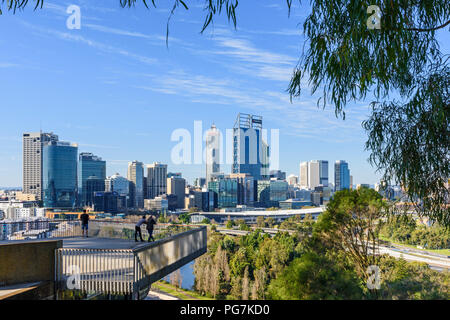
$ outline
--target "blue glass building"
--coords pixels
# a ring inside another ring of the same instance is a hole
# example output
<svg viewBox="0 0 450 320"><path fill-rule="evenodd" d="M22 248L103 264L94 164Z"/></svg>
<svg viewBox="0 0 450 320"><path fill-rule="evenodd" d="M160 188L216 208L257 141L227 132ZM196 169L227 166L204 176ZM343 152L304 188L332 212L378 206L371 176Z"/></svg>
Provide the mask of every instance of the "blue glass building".
<svg viewBox="0 0 450 320"><path fill-rule="evenodd" d="M43 201L44 207L51 208L75 208L77 199L77 164L78 146L67 142L54 141L46 143L43 147Z"/></svg>
<svg viewBox="0 0 450 320"><path fill-rule="evenodd" d="M344 160L340 160L335 162L335 191L338 191L351 188L350 187L350 171L348 167L348 163Z"/></svg>
<svg viewBox="0 0 450 320"><path fill-rule="evenodd" d="M92 177L96 177L99 179L104 181L106 178L106 162L101 159L101 158L96 156L91 153L82 153L79 155L78 170L78 185L79 205L83 206L87 205L88 198L92 198L92 194L88 196L87 189L87 182L88 178ZM94 190L97 191L105 191L104 190Z"/></svg>
<svg viewBox="0 0 450 320"><path fill-rule="evenodd" d="M239 113L233 129L233 158L232 173L248 173L257 180L266 179L268 178L268 160L269 152L268 145L262 140L262 117L260 116Z"/></svg>
<svg viewBox="0 0 450 320"><path fill-rule="evenodd" d="M217 208L235 208L238 204L238 181L236 178L220 177L215 180L208 183L208 189L214 193L215 202Z"/></svg>

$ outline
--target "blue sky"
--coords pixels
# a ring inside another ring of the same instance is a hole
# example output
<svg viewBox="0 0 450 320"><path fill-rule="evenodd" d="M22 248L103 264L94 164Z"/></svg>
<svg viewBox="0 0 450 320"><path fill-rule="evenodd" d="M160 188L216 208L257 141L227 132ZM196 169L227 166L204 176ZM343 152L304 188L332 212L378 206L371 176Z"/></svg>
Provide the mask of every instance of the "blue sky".
<svg viewBox="0 0 450 320"><path fill-rule="evenodd" d="M286 89L304 40L299 24L305 18L306 8L295 7L289 19L285 1L261 1L257 7L241 0L238 9L238 27L236 31L224 17L219 17L204 34L200 34L204 15L199 0L187 11L180 7L171 21L169 47L165 43L166 24L170 8L162 6L148 11L139 3L136 8L121 9L118 1L46 1L44 9L34 12L31 6L15 15L7 13L0 17L0 110L1 114L0 139L0 186L22 186L22 133L42 130L58 134L61 140L79 143L79 152L93 152L107 161L107 175L118 172L125 176L128 161L137 160L147 163L158 161L169 164L169 171L181 171L191 183L195 177L204 176L204 165L174 165L169 156L176 143L169 138L175 129L184 128L192 132L195 119L203 121L204 131L214 122L219 129L232 128L238 112L262 115L265 129L280 129L280 170L298 175L300 161L323 159L330 160L330 181L334 180L332 162L341 159L347 160L355 183L376 183L380 177L367 161L369 154L364 151L365 134L360 122L368 117L368 102L347 106L347 120L336 119L333 109L319 110L306 85L302 98L290 103ZM80 30L68 30L66 8L71 4L79 5L82 13Z"/></svg>

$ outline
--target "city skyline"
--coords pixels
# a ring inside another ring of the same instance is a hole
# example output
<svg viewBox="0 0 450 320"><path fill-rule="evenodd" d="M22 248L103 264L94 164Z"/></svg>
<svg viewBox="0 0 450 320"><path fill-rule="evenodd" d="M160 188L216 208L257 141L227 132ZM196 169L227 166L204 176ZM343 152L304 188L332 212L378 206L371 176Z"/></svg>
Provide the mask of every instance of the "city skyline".
<svg viewBox="0 0 450 320"><path fill-rule="evenodd" d="M67 2L55 3L45 1L45 10L39 11L26 10L18 16L5 15L0 22L2 42L9 43L9 54L0 51L0 81L4 82L2 108L4 119L20 119L20 125L15 121L6 121L0 129L0 185L17 187L21 185L22 151L19 142L23 132L53 131L63 136L65 140L78 142L81 151L96 153L108 162L107 176L119 172L126 177L127 163L137 158L146 163L157 161L168 164L172 171L181 171L191 184L195 178L205 175L203 165L174 165L170 163L171 133L180 127L193 132L193 121L202 120L205 130L214 123L219 129L231 128L238 112L261 114L266 128L280 129L280 169L297 175L299 162L314 159L327 159L331 161L344 158L351 164L355 183L376 183L381 177L367 161L369 154L363 150L366 137L360 125L368 113L368 103L349 104L345 120L337 119L332 108L319 109L307 86L302 100L290 102L286 90L303 38L297 26L298 19L286 19L286 8L274 1L253 11L250 5L242 3L237 31L220 19L204 36L197 34L202 23L200 8L191 8L189 18L181 9L171 22L171 35L168 49L165 44L165 26L168 10L160 7L149 20L146 10L123 10L110 8L107 15L99 9L106 7L106 1L99 1L97 8L79 0L83 15L81 30L68 30L65 25ZM121 23L129 12L136 19L134 24ZM291 15L298 18L303 14L294 6ZM23 96L18 90L25 86L29 88L29 94ZM274 22L261 24L258 20L269 21L269 15ZM31 50L36 45L49 49ZM257 14L261 19L245 19ZM229 167L223 167L222 171L229 172Z"/></svg>

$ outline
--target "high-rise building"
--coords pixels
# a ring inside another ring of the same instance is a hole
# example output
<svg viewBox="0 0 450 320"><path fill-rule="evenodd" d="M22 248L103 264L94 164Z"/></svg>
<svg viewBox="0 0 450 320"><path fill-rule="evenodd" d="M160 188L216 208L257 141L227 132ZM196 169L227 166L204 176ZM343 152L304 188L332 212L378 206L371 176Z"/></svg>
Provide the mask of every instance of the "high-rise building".
<svg viewBox="0 0 450 320"><path fill-rule="evenodd" d="M326 160L318 160L319 164L319 184L325 187L328 187L329 180L328 169L328 161Z"/></svg>
<svg viewBox="0 0 450 320"><path fill-rule="evenodd" d="M292 175L292 174L287 177L287 181L289 185L294 186L298 184L298 177L296 175Z"/></svg>
<svg viewBox="0 0 450 320"><path fill-rule="evenodd" d="M350 173L347 162L343 160L339 160L335 162L335 178L334 176L335 181L334 186L335 184L335 191L339 191L345 189L349 189L350 187Z"/></svg>
<svg viewBox="0 0 450 320"><path fill-rule="evenodd" d="M118 173L117 173L105 179L105 191L108 192L117 192L120 196L124 196L128 197L129 195L129 180L123 177Z"/></svg>
<svg viewBox="0 0 450 320"><path fill-rule="evenodd" d="M300 176L299 174L300 180L300 187L304 188L308 188L308 162L301 162L300 165Z"/></svg>
<svg viewBox="0 0 450 320"><path fill-rule="evenodd" d="M36 133L23 133L23 194L32 194L36 196L36 200L43 200L43 188L42 190L43 182L42 168L43 162L43 144L52 141L58 141L58 136L51 133L45 133L40 132Z"/></svg>
<svg viewBox="0 0 450 320"><path fill-rule="evenodd" d="M212 177L220 172L220 162L221 152L220 148L221 140L220 132L219 131L214 124L213 124L206 134L206 149L205 147L206 155L206 183L212 181Z"/></svg>
<svg viewBox="0 0 450 320"><path fill-rule="evenodd" d="M72 208L76 207L77 197L77 165L78 145L69 143L70 142L51 141L44 143L43 150L43 201L44 207L53 208Z"/></svg>
<svg viewBox="0 0 450 320"><path fill-rule="evenodd" d="M184 179L180 177L170 177L172 178L167 178L167 194L170 195L174 195L177 197L176 204L176 209L183 209L185 206L185 193L186 183L185 179Z"/></svg>
<svg viewBox="0 0 450 320"><path fill-rule="evenodd" d="M238 179L222 176L221 177L217 177L212 181L208 183L208 190L214 192L214 199L215 205L219 208L235 208L238 204Z"/></svg>
<svg viewBox="0 0 450 320"><path fill-rule="evenodd" d="M133 161L128 164L128 171L127 178L132 184L134 191L134 196L131 201L134 208L144 208L144 196L143 192L144 188L143 189L144 175L144 166L142 162L137 161Z"/></svg>
<svg viewBox="0 0 450 320"><path fill-rule="evenodd" d="M255 182L254 178L250 175L245 173L239 174L230 174L230 178L237 179L238 183L238 205L245 205L251 207L253 207L255 203L255 194L256 196L255 187Z"/></svg>
<svg viewBox="0 0 450 320"><path fill-rule="evenodd" d="M271 170L270 173L270 178L275 178L279 180L286 180L286 172L284 172L280 170Z"/></svg>
<svg viewBox="0 0 450 320"><path fill-rule="evenodd" d="M91 177L96 177L99 179L104 181L106 178L106 161L104 161L99 157L96 156L91 153L80 153L79 157L78 168L78 192L79 198L78 198L80 206L85 206L88 196L86 186L87 179ZM95 190L98 191L105 191L103 190ZM91 196L88 197L91 198Z"/></svg>
<svg viewBox="0 0 450 320"><path fill-rule="evenodd" d="M94 194L97 192L104 192L105 190L105 180L101 179L96 176L92 176L87 179L86 178L85 186L84 190L85 198L83 206L93 206L94 204Z"/></svg>
<svg viewBox="0 0 450 320"><path fill-rule="evenodd" d="M260 116L239 113L233 128L233 158L232 173L247 173L254 177L256 180L267 179L269 174L268 169L268 162L269 148L266 142L263 142L262 133L262 117Z"/></svg>
<svg viewBox="0 0 450 320"><path fill-rule="evenodd" d="M328 161L324 160L314 160L306 162L301 162L300 167L300 186L303 188L313 189L319 185L328 186Z"/></svg>
<svg viewBox="0 0 450 320"><path fill-rule="evenodd" d="M167 165L156 162L147 166L147 181L148 185L147 187L148 193L148 199L153 199L164 194L167 194Z"/></svg>

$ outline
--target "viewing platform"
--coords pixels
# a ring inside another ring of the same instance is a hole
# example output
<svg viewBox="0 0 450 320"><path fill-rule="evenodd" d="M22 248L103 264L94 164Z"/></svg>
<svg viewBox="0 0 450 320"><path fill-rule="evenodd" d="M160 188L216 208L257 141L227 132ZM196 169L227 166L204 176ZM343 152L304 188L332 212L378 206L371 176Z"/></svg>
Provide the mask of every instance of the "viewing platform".
<svg viewBox="0 0 450 320"><path fill-rule="evenodd" d="M87 238L81 236L81 226L79 221L51 221L52 225L46 233L46 239L24 240L12 240L0 241L0 251L5 250L12 255L14 251L20 257L10 257L12 264L0 266L0 284L5 283L4 287L11 285L17 285L20 281L20 276L16 275L16 279L8 279L8 268L13 269L18 263L23 268L33 268L33 257L19 254L22 248L54 243L56 247L52 249L52 265L55 290L55 296L60 299L65 299L68 292L84 295L119 295L129 299L145 299L152 283L161 279L205 253L207 249L207 231L206 227L183 225L156 225L153 235L156 241L148 242L136 242L134 238L134 224L115 221L93 221L89 222L89 233ZM48 279L39 279L34 277L22 282L48 281ZM147 240L147 233L144 226L142 230L144 240ZM27 261L18 261L18 259L27 259Z"/></svg>

